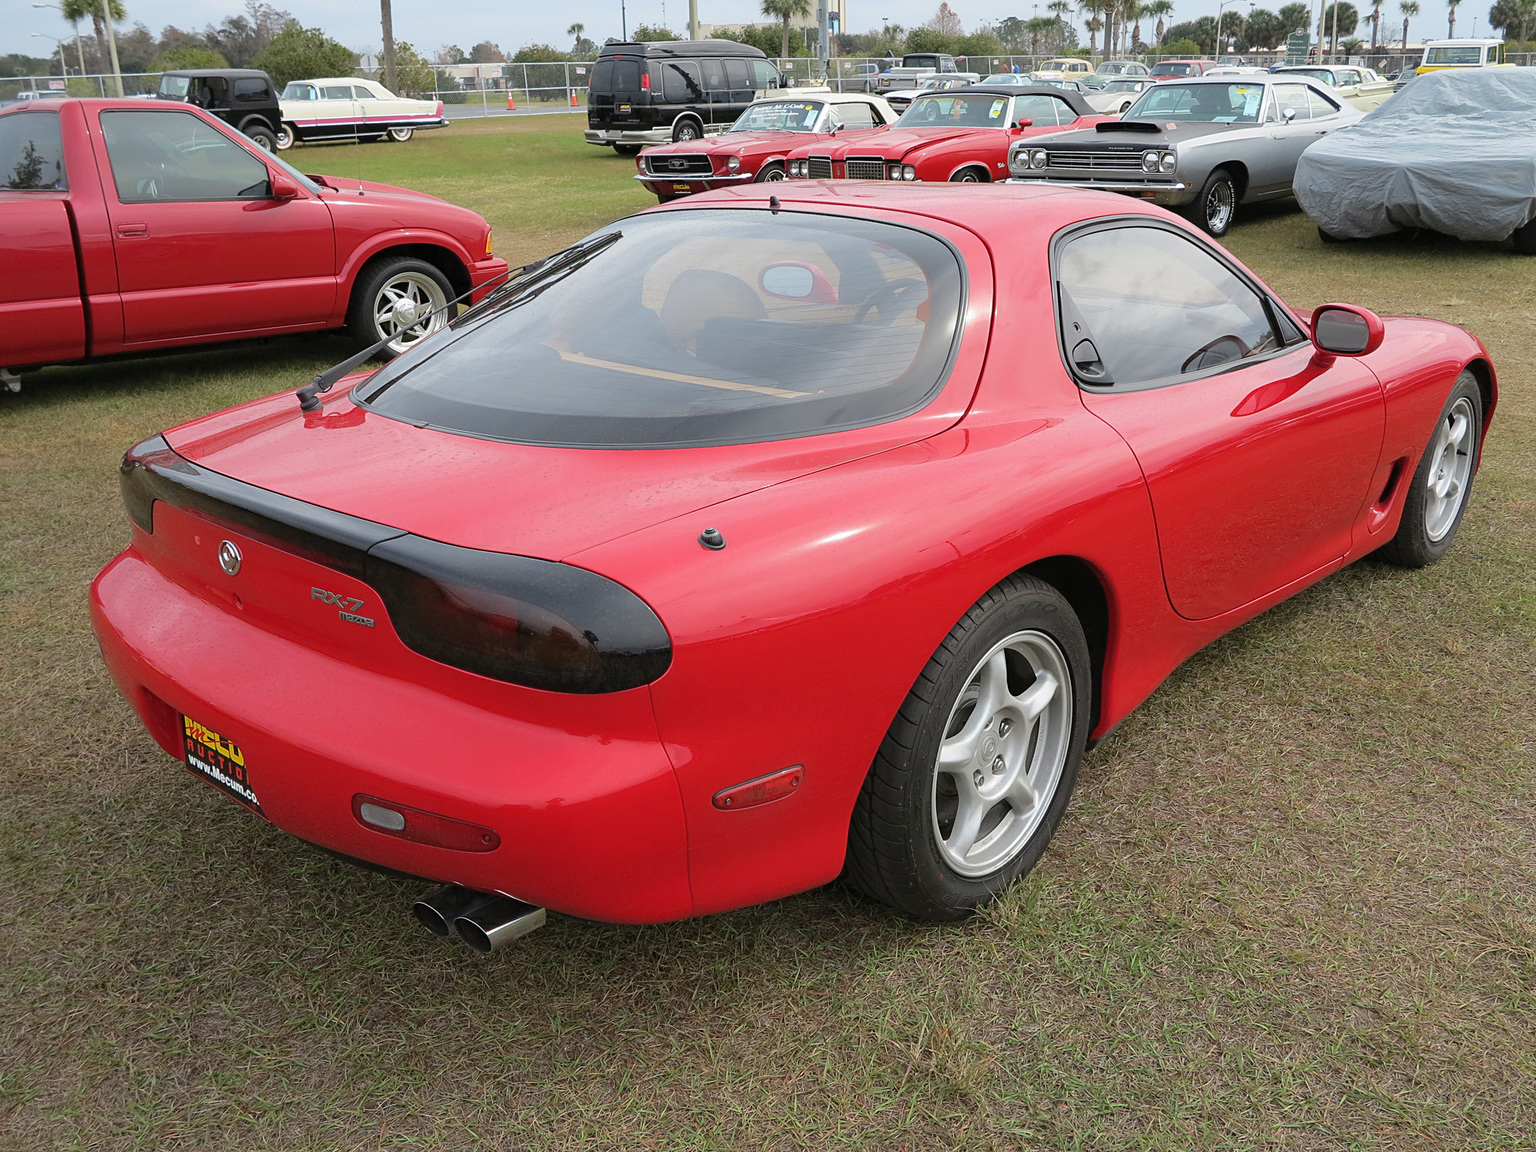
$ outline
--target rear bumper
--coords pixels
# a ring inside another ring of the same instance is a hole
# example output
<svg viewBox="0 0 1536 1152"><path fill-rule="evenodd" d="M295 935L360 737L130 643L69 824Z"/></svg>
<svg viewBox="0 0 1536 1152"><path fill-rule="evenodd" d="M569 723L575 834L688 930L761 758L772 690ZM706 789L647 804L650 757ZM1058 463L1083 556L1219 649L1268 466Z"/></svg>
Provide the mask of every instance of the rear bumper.
<svg viewBox="0 0 1536 1152"><path fill-rule="evenodd" d="M637 145L670 143L672 139L671 127L659 127L648 129L586 129L584 135L587 143L602 146L608 146L614 144L633 144Z"/></svg>
<svg viewBox="0 0 1536 1152"><path fill-rule="evenodd" d="M107 669L159 744L180 759L180 713L214 729L240 746L264 817L281 829L327 849L409 874L506 895L577 916L617 922L657 922L691 915L686 830L677 780L655 730L648 689L588 698L627 715L626 736L602 735L606 726L571 722L571 702L553 699L548 710L489 708L471 692L448 692L358 666L251 624L238 603L216 604L167 578L131 546L105 567L90 587L91 619ZM488 852L457 851L410 842L363 826L352 813L352 798L361 793L492 828L501 835L500 847ZM556 695L521 689L536 705Z"/></svg>
<svg viewBox="0 0 1536 1152"><path fill-rule="evenodd" d="M1165 182L1115 181L1050 177L1034 178L1010 177L1005 183L1049 187L1118 192L1149 200L1165 207L1184 206L1194 201L1198 191L1193 185L1180 182Z"/></svg>

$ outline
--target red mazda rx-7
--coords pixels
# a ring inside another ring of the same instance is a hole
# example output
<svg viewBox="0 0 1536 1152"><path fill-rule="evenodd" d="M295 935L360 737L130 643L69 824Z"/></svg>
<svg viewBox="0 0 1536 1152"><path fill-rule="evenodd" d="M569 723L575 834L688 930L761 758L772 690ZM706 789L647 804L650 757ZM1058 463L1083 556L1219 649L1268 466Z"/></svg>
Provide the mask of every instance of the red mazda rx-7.
<svg viewBox="0 0 1536 1152"><path fill-rule="evenodd" d="M332 390L275 395L174 428L129 450L121 468L132 541L94 580L91 616L109 670L160 745L190 770L276 826L331 850L448 885L417 908L423 921L487 951L555 911L613 922L661 921L737 908L847 878L866 894L921 919L959 918L991 899L1037 861L1063 814L1082 755L1200 646L1368 552L1416 568L1447 552L1465 510L1497 391L1488 352L1460 327L1334 303L1298 315L1224 249L1163 209L1092 191L797 183L711 192L621 220L531 269L389 364Z"/></svg>

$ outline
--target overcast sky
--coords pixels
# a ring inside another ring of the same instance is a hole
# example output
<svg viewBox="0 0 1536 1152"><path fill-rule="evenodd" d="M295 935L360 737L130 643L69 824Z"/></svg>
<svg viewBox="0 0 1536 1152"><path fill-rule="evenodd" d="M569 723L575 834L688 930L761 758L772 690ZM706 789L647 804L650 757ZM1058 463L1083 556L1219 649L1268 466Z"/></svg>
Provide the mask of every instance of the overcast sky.
<svg viewBox="0 0 1536 1152"><path fill-rule="evenodd" d="M564 0L560 3L509 0L454 0L431 3L421 0L393 0L394 34L429 55L445 42L468 48L488 38L510 53L528 42L568 46L567 26L579 21L585 25L587 36L597 41L620 34L620 0ZM293 13L307 26L317 26L357 51L377 51L381 40L377 0L274 0L275 6ZM33 0L0 0L0 51L42 56L54 51L52 45L31 33L65 37L70 32L56 11L32 8ZM241 8L241 0L124 0L129 24L141 21L157 33L167 23L196 30ZM849 23L855 32L878 26L883 19L913 27L932 17L938 0L849 0ZM1012 16L1028 18L1046 5L1012 0L950 0L966 28ZM688 0L625 0L629 29L640 23L662 23L681 33L687 22ZM699 0L699 20L708 23L738 23L759 19L757 0ZM1410 24L1411 39L1447 33L1444 0L1423 0L1423 13ZM1472 36L1474 16L1479 34L1487 34L1487 4L1466 0L1459 13L1458 34ZM1174 22L1215 14L1218 0L1178 0ZM1398 0L1384 0L1383 35L1402 28ZM1269 0L1261 5L1275 11L1285 0ZM1246 10L1246 0L1237 0L1238 10ZM1354 0L1362 8L1370 7L1366 0Z"/></svg>

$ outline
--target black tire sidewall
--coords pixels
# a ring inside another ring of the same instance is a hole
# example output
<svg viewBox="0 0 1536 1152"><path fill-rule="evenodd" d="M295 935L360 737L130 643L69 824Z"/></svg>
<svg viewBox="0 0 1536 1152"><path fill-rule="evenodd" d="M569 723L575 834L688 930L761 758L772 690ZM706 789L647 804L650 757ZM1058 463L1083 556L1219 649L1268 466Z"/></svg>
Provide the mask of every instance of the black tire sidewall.
<svg viewBox="0 0 1536 1152"><path fill-rule="evenodd" d="M1227 233L1235 220L1237 204L1236 186L1229 172L1224 168L1218 168L1210 173L1203 185L1196 201L1191 207L1191 217L1194 223L1208 235L1219 239ZM1220 232L1215 231L1209 223L1206 203L1212 188L1219 182L1224 181L1232 188L1233 209L1232 217Z"/></svg>
<svg viewBox="0 0 1536 1152"><path fill-rule="evenodd" d="M1463 371L1458 377L1429 434L1410 481L1410 487L1404 499L1402 517L1397 531L1382 552L1384 558L1401 566L1415 568L1424 567L1441 559L1452 547L1470 502L1472 489L1480 463L1484 414L1481 388L1471 371ZM1438 541L1430 541L1424 522L1424 506L1426 498L1428 471L1432 463L1432 450L1438 430L1456 402L1463 397L1470 399L1474 416L1470 470L1465 491L1455 519L1446 534Z"/></svg>
<svg viewBox="0 0 1536 1152"><path fill-rule="evenodd" d="M901 895L902 909L928 920L961 919L999 894L1035 864L1049 842L1069 802L1088 735L1091 707L1091 664L1083 630L1066 599L1053 588L1033 579L1014 577L998 586L973 608L950 635L958 644L940 646L924 671L936 673L931 704L915 694L909 696L902 713L918 717L909 751L901 751L901 742L889 734L881 752L887 763L899 770L910 888ZM1057 788L1043 821L1017 856L995 872L979 878L962 877L945 864L935 840L931 809L937 756L951 712L977 664L992 646L1011 634L1032 629L1049 635L1065 656L1072 679L1073 719L1068 753Z"/></svg>
<svg viewBox="0 0 1536 1152"><path fill-rule="evenodd" d="M754 183L778 182L785 180L787 176L784 163L777 161L764 165L754 179ZM777 178L772 174L778 172Z"/></svg>
<svg viewBox="0 0 1536 1152"><path fill-rule="evenodd" d="M384 281L403 271L415 271L423 273L436 280L449 301L458 295L440 269L422 260L410 257L386 257L364 271L356 282L349 307L347 326L350 334L360 347L368 347L383 338L375 326L371 305ZM386 348L378 354L378 359L391 359L398 354Z"/></svg>
<svg viewBox="0 0 1536 1152"><path fill-rule="evenodd" d="M672 135L673 142L682 142L686 140L702 140L704 135L702 125L688 117L675 124ZM694 135L686 137L681 134L686 127L692 129Z"/></svg>
<svg viewBox="0 0 1536 1152"><path fill-rule="evenodd" d="M269 154L275 155L278 151L276 135L268 128L263 125L254 125L245 130L244 134ZM262 144L264 139L267 144Z"/></svg>

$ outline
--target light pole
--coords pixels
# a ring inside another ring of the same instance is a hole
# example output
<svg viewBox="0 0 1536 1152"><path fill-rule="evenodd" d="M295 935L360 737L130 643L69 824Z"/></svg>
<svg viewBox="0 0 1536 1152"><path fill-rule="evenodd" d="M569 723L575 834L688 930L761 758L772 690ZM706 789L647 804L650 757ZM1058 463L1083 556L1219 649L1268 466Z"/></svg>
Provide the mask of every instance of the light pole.
<svg viewBox="0 0 1536 1152"><path fill-rule="evenodd" d="M1228 4L1237 2L1237 0L1220 0L1215 31L1215 50L1214 54L1219 62L1221 54L1220 50L1221 42L1221 26L1224 9Z"/></svg>
<svg viewBox="0 0 1536 1152"><path fill-rule="evenodd" d="M116 95L121 98L125 95L116 47L113 21L110 9L110 0L100 0L107 32L109 52L115 81Z"/></svg>
<svg viewBox="0 0 1536 1152"><path fill-rule="evenodd" d="M82 77L86 74L86 70L83 57L83 52L77 20L72 22L74 37L77 49L77 59L79 66L79 72ZM53 8L64 15L64 10L61 5L46 3L35 3L31 5L34 9Z"/></svg>
<svg viewBox="0 0 1536 1152"><path fill-rule="evenodd" d="M67 65L64 54L67 40L63 40L40 33L32 33L32 37L48 39L55 42L59 55L62 74L67 83L68 78Z"/></svg>

